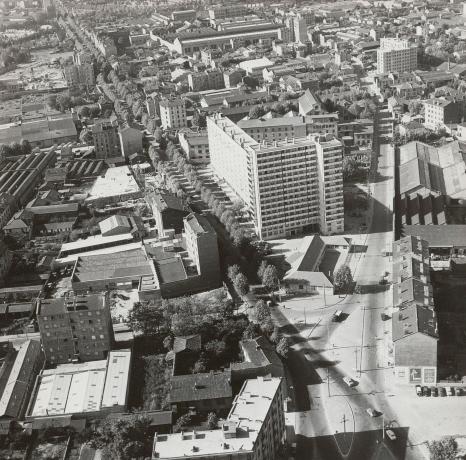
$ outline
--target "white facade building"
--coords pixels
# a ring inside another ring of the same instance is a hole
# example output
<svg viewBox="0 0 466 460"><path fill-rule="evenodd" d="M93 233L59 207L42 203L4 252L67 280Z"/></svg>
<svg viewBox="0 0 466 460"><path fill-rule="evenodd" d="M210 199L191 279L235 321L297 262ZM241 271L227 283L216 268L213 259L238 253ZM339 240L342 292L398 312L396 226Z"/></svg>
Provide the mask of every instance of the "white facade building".
<svg viewBox="0 0 466 460"><path fill-rule="evenodd" d="M382 74L392 72L409 72L417 69L417 46L410 44L407 40L395 38L382 38L380 41L380 47L377 51L377 73Z"/></svg>
<svg viewBox="0 0 466 460"><path fill-rule="evenodd" d="M219 179L226 181L244 203L255 225L257 234L264 239L268 239L299 234L305 231L316 231L320 229L323 233L335 233L343 231L343 194L341 165L342 161L342 144L337 140L319 136L311 136L269 142L265 140L258 142L227 118L217 116L208 118L208 136L212 169Z"/></svg>
<svg viewBox="0 0 466 460"><path fill-rule="evenodd" d="M164 129L179 129L187 126L186 111L185 102L181 99L175 99L171 100L163 100L159 102L161 124Z"/></svg>

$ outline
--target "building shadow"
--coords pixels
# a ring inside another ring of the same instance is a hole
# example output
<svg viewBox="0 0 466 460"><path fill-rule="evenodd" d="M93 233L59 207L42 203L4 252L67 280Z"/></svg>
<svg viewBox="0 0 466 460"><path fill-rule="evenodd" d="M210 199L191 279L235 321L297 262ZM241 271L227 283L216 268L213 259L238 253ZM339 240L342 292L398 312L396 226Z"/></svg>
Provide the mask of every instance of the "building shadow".
<svg viewBox="0 0 466 460"><path fill-rule="evenodd" d="M332 435L309 438L298 434L296 437L296 450L294 458L298 460L322 459L335 460L345 459L346 460L405 460L407 455L408 436L409 428L405 427L390 427L397 439L391 441L386 435L384 440L382 434L382 429L351 433L344 433L342 426L342 431ZM349 449L349 454L345 454Z"/></svg>

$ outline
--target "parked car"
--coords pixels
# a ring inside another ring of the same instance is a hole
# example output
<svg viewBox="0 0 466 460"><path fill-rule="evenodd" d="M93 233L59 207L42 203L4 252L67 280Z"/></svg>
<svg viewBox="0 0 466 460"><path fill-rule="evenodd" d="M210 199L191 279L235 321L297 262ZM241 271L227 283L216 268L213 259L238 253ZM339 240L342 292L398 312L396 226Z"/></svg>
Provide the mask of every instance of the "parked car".
<svg viewBox="0 0 466 460"><path fill-rule="evenodd" d="M416 392L417 396L423 396L422 388L421 385L416 385Z"/></svg>
<svg viewBox="0 0 466 460"><path fill-rule="evenodd" d="M389 429L385 431L385 433L389 439L393 441L397 439L395 433L390 429Z"/></svg>
<svg viewBox="0 0 466 460"><path fill-rule="evenodd" d="M439 390L439 396L444 397L448 396L447 395L447 392L445 387L439 387L438 392Z"/></svg>
<svg viewBox="0 0 466 460"><path fill-rule="evenodd" d="M463 391L461 387L456 387L455 390L455 395L457 396L461 396L463 393Z"/></svg>
<svg viewBox="0 0 466 460"><path fill-rule="evenodd" d="M353 387L357 385L357 381L347 376L343 378L343 380L349 387Z"/></svg>
<svg viewBox="0 0 466 460"><path fill-rule="evenodd" d="M447 387L447 395L450 396L454 396L455 394L455 390L454 388L450 386L451 387Z"/></svg>
<svg viewBox="0 0 466 460"><path fill-rule="evenodd" d="M423 387L422 388L422 392L423 396L431 396L431 391L429 387L425 386Z"/></svg>
<svg viewBox="0 0 466 460"><path fill-rule="evenodd" d="M434 397L438 397L438 388L436 387L431 387L431 396Z"/></svg>
<svg viewBox="0 0 466 460"><path fill-rule="evenodd" d="M367 408L366 411L371 417L376 417L378 415L377 411L376 411L372 408Z"/></svg>

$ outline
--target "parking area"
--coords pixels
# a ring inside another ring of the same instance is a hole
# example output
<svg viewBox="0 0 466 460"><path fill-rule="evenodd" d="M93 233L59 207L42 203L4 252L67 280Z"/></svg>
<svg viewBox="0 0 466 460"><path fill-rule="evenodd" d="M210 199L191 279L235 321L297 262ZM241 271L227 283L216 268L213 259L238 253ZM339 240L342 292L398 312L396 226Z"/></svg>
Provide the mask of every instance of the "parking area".
<svg viewBox="0 0 466 460"><path fill-rule="evenodd" d="M439 439L444 436L452 435L456 437L466 437L466 386L454 386L454 388L461 388L461 396L448 396L451 385L444 385L438 384L434 392L429 388L428 396L417 396L415 386L393 386L393 391L390 395L390 404L397 415L396 425L410 427L410 438L412 443L422 443Z"/></svg>

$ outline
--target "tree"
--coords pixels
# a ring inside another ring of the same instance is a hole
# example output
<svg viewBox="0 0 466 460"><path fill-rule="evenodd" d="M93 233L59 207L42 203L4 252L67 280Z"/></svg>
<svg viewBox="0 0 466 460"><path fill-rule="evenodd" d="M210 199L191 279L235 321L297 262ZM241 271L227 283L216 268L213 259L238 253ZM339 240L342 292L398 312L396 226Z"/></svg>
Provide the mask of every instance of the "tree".
<svg viewBox="0 0 466 460"><path fill-rule="evenodd" d="M278 286L279 282L278 272L276 267L273 265L268 265L263 274L262 281L263 285L270 291L274 291Z"/></svg>
<svg viewBox="0 0 466 460"><path fill-rule="evenodd" d="M200 128L206 128L207 124L206 123L206 117L205 113L200 113L197 111L195 111L192 121L193 126L197 126Z"/></svg>
<svg viewBox="0 0 466 460"><path fill-rule="evenodd" d="M431 460L454 460L456 457L458 451L458 447L457 443L453 437L448 437L441 440L437 441L428 442L428 447L430 455Z"/></svg>
<svg viewBox="0 0 466 460"><path fill-rule="evenodd" d="M94 448L101 449L117 459L122 460L137 457L144 457L151 447L150 426L151 421L148 417L140 415L133 415L128 417L102 420L91 434L90 445Z"/></svg>
<svg viewBox="0 0 466 460"><path fill-rule="evenodd" d="M24 152L23 151L21 144L17 142L12 142L10 145L10 147L11 155L15 156L20 155Z"/></svg>
<svg viewBox="0 0 466 460"><path fill-rule="evenodd" d="M249 118L252 119L257 119L264 115L265 112L263 107L258 105L253 107L252 107L249 112Z"/></svg>
<svg viewBox="0 0 466 460"><path fill-rule="evenodd" d="M32 147L29 141L25 139L22 139L20 144L21 146L22 153L23 155L27 155L31 153L32 149Z"/></svg>
<svg viewBox="0 0 466 460"><path fill-rule="evenodd" d="M11 155L12 154L11 151L10 146L6 144L0 144L0 159L3 159Z"/></svg>
<svg viewBox="0 0 466 460"><path fill-rule="evenodd" d="M240 267L236 264L229 266L227 270L227 275L231 282L234 283L235 280L237 275L240 274Z"/></svg>
<svg viewBox="0 0 466 460"><path fill-rule="evenodd" d="M344 157L343 162L343 179L346 180L350 180L357 176L360 171L360 169L355 159L346 157Z"/></svg>
<svg viewBox="0 0 466 460"><path fill-rule="evenodd" d="M246 340L255 338L261 334L260 326L258 324L250 322L247 326L243 332L242 338Z"/></svg>
<svg viewBox="0 0 466 460"><path fill-rule="evenodd" d="M271 317L270 309L269 308L265 302L265 301L261 299L256 302L255 307L255 312L256 320L260 323Z"/></svg>
<svg viewBox="0 0 466 460"><path fill-rule="evenodd" d="M133 309L128 316L128 322L133 330L134 331L140 331L145 335L154 335L158 333L164 322L163 319L163 313L160 307L147 303L135 302Z"/></svg>
<svg viewBox="0 0 466 460"><path fill-rule="evenodd" d="M81 143L89 145L90 144L92 144L93 140L92 132L88 129L83 129L80 134L79 138Z"/></svg>
<svg viewBox="0 0 466 460"><path fill-rule="evenodd" d="M276 352L285 359L287 359L289 355L290 349L290 342L288 337L281 337L276 347Z"/></svg>
<svg viewBox="0 0 466 460"><path fill-rule="evenodd" d="M241 273L238 273L235 278L233 283L236 290L242 297L246 295L249 291L250 287L247 279L245 275Z"/></svg>
<svg viewBox="0 0 466 460"><path fill-rule="evenodd" d="M87 106L83 106L79 111L79 116L82 118L88 118L90 115L91 111L89 107Z"/></svg>
<svg viewBox="0 0 466 460"><path fill-rule="evenodd" d="M174 338L172 334L169 334L164 338L163 342L163 346L166 350L170 350L169 351L173 349Z"/></svg>
<svg viewBox="0 0 466 460"><path fill-rule="evenodd" d="M351 271L348 265L345 264L340 266L334 275L334 287L335 291L340 292L348 292L351 288L353 284L353 279Z"/></svg>
<svg viewBox="0 0 466 460"><path fill-rule="evenodd" d="M262 281L265 271L268 265L268 264L264 259L260 264L258 268L257 274L260 280Z"/></svg>
<svg viewBox="0 0 466 460"><path fill-rule="evenodd" d="M260 326L262 332L265 336L270 337L273 333L275 326L273 322L271 317L269 317L265 319Z"/></svg>
<svg viewBox="0 0 466 460"><path fill-rule="evenodd" d="M207 424L209 429L212 430L218 427L218 419L217 415L213 412L210 412L207 417Z"/></svg>
<svg viewBox="0 0 466 460"><path fill-rule="evenodd" d="M56 99L56 103L60 111L63 112L71 108L71 98L69 95L63 94L59 94Z"/></svg>
<svg viewBox="0 0 466 460"><path fill-rule="evenodd" d="M178 418L174 426L173 427L173 432L176 433L180 432L184 428L190 425L190 424L192 420L191 415L187 414L184 414Z"/></svg>

